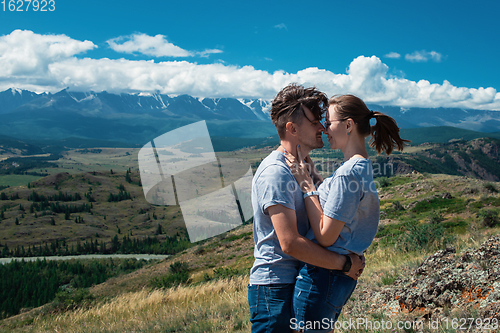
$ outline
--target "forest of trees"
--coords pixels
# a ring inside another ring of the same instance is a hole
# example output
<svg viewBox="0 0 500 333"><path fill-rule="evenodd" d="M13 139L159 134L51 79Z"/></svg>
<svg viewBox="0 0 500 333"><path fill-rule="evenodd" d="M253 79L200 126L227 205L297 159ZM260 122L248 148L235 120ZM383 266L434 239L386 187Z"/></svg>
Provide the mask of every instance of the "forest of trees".
<svg viewBox="0 0 500 333"><path fill-rule="evenodd" d="M160 242L157 237L136 237L132 238L126 234L120 239L116 234L110 245L105 242L91 239L82 243L78 242L74 245L69 246L65 240L58 240L47 243L25 247L23 246L18 246L12 249L5 245L0 252L0 257L31 257L54 256L79 255L86 254L175 254L188 248L192 245L186 236L178 236L166 237L165 241Z"/></svg>
<svg viewBox="0 0 500 333"><path fill-rule="evenodd" d="M119 189L119 193L117 194L110 193L108 197L108 202L117 202L125 200L131 199L131 194L124 189L123 185L120 185Z"/></svg>
<svg viewBox="0 0 500 333"><path fill-rule="evenodd" d="M93 209L92 203L88 204L84 203L79 205L70 205L60 204L59 202L55 202L50 203L47 201L43 201L39 203L35 202L30 205L30 213L33 213L35 211L40 212L44 211L49 210L57 214L60 213L64 213L67 215L74 213L85 212L89 212L90 214L92 207Z"/></svg>
<svg viewBox="0 0 500 333"><path fill-rule="evenodd" d="M62 156L56 153L49 156L45 156L26 158L16 157L12 157L2 161L0 161L0 175L15 174L20 174L42 176L47 176L48 173L29 171L27 170L42 169L53 168L57 168L58 166L54 161L58 160Z"/></svg>
<svg viewBox="0 0 500 333"><path fill-rule="evenodd" d="M52 301L62 286L73 288L87 288L93 285L101 283L113 276L141 268L147 262L143 260L128 259L126 260L106 259L105 260L67 261L42 261L38 260L34 262L14 261L0 266L0 320L19 313L21 309L37 307Z"/></svg>
<svg viewBox="0 0 500 333"><path fill-rule="evenodd" d="M44 195L40 195L36 192L33 190L31 194L28 196L28 200L31 201L35 202L52 201L61 201L65 202L74 201L78 201L82 199L79 193L70 194L64 193L61 191L54 195L45 197Z"/></svg>
<svg viewBox="0 0 500 333"><path fill-rule="evenodd" d="M4 201L5 200L9 200L14 201L20 199L19 195L16 193L11 195L10 197L8 196L3 192L1 193L0 194L0 200Z"/></svg>

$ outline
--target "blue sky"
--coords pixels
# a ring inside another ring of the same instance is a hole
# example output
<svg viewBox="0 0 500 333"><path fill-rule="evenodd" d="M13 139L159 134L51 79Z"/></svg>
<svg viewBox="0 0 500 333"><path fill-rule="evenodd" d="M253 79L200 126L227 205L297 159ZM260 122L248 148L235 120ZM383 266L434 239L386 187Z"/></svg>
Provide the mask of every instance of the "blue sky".
<svg viewBox="0 0 500 333"><path fill-rule="evenodd" d="M176 95L185 93L201 97L244 97L270 99L283 86L292 81L308 85L316 85L331 95L339 93L354 93L370 102L403 106L454 107L500 110L500 68L497 64L500 52L498 16L500 12L500 2L496 1L331 1L254 1L250 2L168 1L55 1L55 11L34 11L10 12L6 1L6 10L0 13L0 90L16 87L32 90L54 92L67 87L73 90L106 90L112 92L158 92Z"/></svg>

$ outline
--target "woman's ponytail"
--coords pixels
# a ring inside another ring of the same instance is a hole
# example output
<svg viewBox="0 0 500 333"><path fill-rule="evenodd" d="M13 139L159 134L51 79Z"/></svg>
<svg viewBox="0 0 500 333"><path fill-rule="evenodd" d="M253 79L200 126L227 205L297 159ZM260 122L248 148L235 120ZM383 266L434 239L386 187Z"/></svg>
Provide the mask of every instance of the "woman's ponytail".
<svg viewBox="0 0 500 333"><path fill-rule="evenodd" d="M372 138L370 141L370 147L374 148L380 154L383 150L387 155L391 154L395 147L398 151L402 151L406 143L412 142L411 141L402 139L399 134L400 129L397 125L396 121L391 117L385 114L378 112L373 112L373 116L376 120L376 124L371 127L371 132Z"/></svg>
<svg viewBox="0 0 500 333"><path fill-rule="evenodd" d="M339 113L341 119L343 120L351 118L357 124L357 128L360 134L366 136L372 135L370 142L370 147L374 148L380 154L383 150L388 156L395 148L401 152L406 144L411 141L402 139L399 135L399 129L395 120L391 117L380 112L369 110L365 103L359 98L353 95L333 96L329 101L329 105L334 107L336 112ZM370 119L375 118L377 123L373 126L370 126Z"/></svg>

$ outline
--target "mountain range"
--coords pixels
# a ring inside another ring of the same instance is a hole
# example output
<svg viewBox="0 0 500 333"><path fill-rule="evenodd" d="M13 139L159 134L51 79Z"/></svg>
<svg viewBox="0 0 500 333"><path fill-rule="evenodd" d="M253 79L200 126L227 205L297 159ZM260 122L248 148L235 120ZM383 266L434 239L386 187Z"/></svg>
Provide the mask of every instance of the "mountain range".
<svg viewBox="0 0 500 333"><path fill-rule="evenodd" d="M0 93L0 134L24 140L59 140L72 137L99 140L115 141L138 145L176 128L201 120L206 120L211 136L247 138L261 138L275 135L276 131L270 120L268 112L271 106L271 101L260 99L210 98L197 98L187 95L171 96L160 94L113 94L105 92L75 92L65 89L54 94L48 93L38 94L30 91L11 88ZM408 108L374 105L368 104L372 110L381 111L395 118L402 129L427 127L448 126L483 132L500 132L500 112L484 110L469 110L445 108Z"/></svg>
<svg viewBox="0 0 500 333"><path fill-rule="evenodd" d="M155 115L159 112L171 117L197 117L209 120L215 119L224 120L235 119L258 120L269 120L267 112L270 108L270 101L259 99L254 100L246 99L220 98L197 98L187 95L172 97L161 94L111 94L104 91L99 93L91 92L73 92L66 89L54 94L46 93L39 94L25 90L11 88L0 93L0 114L23 112L38 109L72 111L85 116L103 117L118 114L148 114Z"/></svg>
<svg viewBox="0 0 500 333"><path fill-rule="evenodd" d="M73 137L126 142L133 144L141 144L173 129L201 120L206 120L211 135L251 138L264 137L274 134L275 130L266 112L270 107L270 102L263 100L252 100L225 98L196 98L186 95L173 97L159 94L112 94L105 92L72 92L64 90L54 94L47 93L37 94L26 90L10 89L0 93L0 130L1 134L25 140L57 140Z"/></svg>

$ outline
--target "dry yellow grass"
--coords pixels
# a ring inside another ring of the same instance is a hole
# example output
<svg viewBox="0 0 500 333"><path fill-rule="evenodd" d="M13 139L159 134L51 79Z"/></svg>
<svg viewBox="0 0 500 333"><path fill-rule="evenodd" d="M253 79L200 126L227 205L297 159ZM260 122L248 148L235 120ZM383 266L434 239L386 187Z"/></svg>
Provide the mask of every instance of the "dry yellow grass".
<svg viewBox="0 0 500 333"><path fill-rule="evenodd" d="M23 331L34 332L198 332L231 332L235 330L242 332L249 331L247 296L247 290L248 276L225 280L221 280L196 286L180 287L163 290L146 290L120 295L105 303L99 304L89 309L79 309L56 315L37 317L30 327L23 327Z"/></svg>

